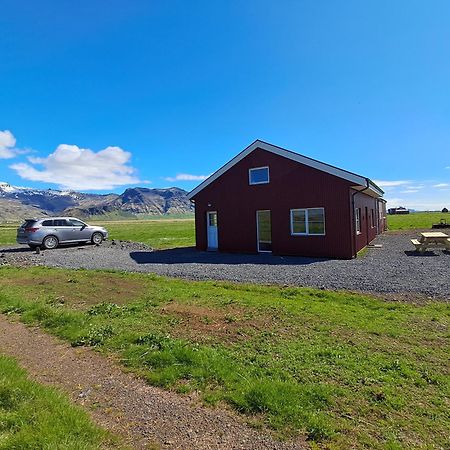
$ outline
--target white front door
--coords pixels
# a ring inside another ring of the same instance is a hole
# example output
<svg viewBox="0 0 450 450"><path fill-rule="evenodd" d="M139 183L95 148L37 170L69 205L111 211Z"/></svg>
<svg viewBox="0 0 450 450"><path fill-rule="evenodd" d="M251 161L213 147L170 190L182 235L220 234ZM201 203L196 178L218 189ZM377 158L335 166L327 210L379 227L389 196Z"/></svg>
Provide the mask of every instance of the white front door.
<svg viewBox="0 0 450 450"><path fill-rule="evenodd" d="M207 214L207 242L208 250L218 250L218 232L217 211L208 211Z"/></svg>

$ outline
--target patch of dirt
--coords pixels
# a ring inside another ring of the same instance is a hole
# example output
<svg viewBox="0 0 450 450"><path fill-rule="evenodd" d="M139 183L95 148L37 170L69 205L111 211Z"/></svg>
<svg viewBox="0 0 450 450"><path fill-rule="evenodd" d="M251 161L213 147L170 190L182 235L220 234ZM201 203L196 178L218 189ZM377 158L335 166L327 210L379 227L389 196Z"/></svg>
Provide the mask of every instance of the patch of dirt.
<svg viewBox="0 0 450 450"><path fill-rule="evenodd" d="M308 447L304 439L300 437L297 442L282 443L275 440L267 434L250 428L243 423L243 418L226 411L208 408L193 404L192 399L181 397L173 393L149 386L142 380L121 370L114 361L86 348L73 348L36 328L28 328L19 322L12 322L0 314L0 351L15 358L38 382L55 386L68 393L74 402L86 408L93 419L101 426L124 438L125 443L137 449L153 448L176 449L303 449Z"/></svg>
<svg viewBox="0 0 450 450"><path fill-rule="evenodd" d="M2 279L2 285L7 285L27 288L20 294L29 299L54 297L61 301L74 307L82 309L103 302L107 302L116 303L122 305L141 297L145 290L145 283L141 280L107 274L97 274L93 280L92 276L84 277L82 273L73 273L69 275L62 273L53 272L48 278L45 274L26 274L22 273L19 278L14 277L7 279Z"/></svg>
<svg viewBox="0 0 450 450"><path fill-rule="evenodd" d="M417 293L411 292L405 292L401 293L371 293L370 295L384 301L393 302L405 303L410 304L417 306L424 306L430 303L435 302L441 302L441 300L437 298Z"/></svg>
<svg viewBox="0 0 450 450"><path fill-rule="evenodd" d="M204 342L218 339L222 342L234 343L247 339L257 331L266 330L270 330L274 325L270 317L259 316L255 317L246 310L235 307L222 310L220 309L214 309L202 306L172 302L161 308L161 313L173 316L179 319L179 323L171 330L171 334L181 337L189 338L197 342Z"/></svg>

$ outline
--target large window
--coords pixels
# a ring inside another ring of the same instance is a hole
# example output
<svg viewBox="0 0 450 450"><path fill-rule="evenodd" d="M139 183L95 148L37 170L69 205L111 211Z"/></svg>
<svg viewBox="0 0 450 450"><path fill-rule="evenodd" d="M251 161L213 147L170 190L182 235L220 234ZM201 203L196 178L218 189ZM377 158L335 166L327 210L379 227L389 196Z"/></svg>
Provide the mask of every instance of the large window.
<svg viewBox="0 0 450 450"><path fill-rule="evenodd" d="M264 184L269 183L269 168L267 167L262 167L258 168L255 168L249 169L249 184L251 185L260 184Z"/></svg>
<svg viewBox="0 0 450 450"><path fill-rule="evenodd" d="M325 235L325 217L324 208L309 208L305 209L295 209L291 210L291 235Z"/></svg>
<svg viewBox="0 0 450 450"><path fill-rule="evenodd" d="M360 208L356 208L355 211L355 224L356 234L361 234L361 210Z"/></svg>

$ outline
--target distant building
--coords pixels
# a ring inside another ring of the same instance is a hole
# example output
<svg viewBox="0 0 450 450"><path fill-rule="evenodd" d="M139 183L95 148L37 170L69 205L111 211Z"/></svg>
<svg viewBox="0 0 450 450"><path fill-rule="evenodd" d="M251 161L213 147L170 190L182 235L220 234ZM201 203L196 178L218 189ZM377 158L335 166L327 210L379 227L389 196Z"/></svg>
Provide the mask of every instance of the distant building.
<svg viewBox="0 0 450 450"><path fill-rule="evenodd" d="M399 214L409 214L410 212L409 210L405 208L400 206L401 207L393 208L389 208L388 210L388 214L392 215Z"/></svg>
<svg viewBox="0 0 450 450"><path fill-rule="evenodd" d="M197 249L244 253L269 252L280 255L291 255L350 259L386 229L386 213L382 190L368 178L301 155L274 145L257 140L198 186L188 196L195 204L196 240Z"/></svg>
<svg viewBox="0 0 450 450"><path fill-rule="evenodd" d="M443 213L447 213L450 211L445 207L444 207L441 212Z"/></svg>

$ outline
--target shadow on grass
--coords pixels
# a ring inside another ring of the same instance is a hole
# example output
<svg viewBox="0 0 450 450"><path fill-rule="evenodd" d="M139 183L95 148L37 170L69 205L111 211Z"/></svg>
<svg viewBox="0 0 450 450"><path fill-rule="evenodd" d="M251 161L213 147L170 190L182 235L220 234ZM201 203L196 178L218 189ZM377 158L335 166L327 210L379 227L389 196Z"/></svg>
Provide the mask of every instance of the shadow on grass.
<svg viewBox="0 0 450 450"><path fill-rule="evenodd" d="M130 252L130 256L137 264L193 264L197 263L206 264L214 264L237 265L245 264L266 265L306 265L328 261L329 259L319 258L277 256L265 253L263 254L236 254L228 253L199 251L192 247L185 247L175 249L159 250L152 252L138 251Z"/></svg>

